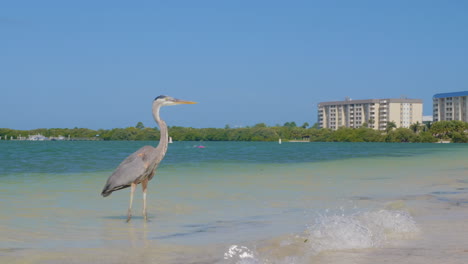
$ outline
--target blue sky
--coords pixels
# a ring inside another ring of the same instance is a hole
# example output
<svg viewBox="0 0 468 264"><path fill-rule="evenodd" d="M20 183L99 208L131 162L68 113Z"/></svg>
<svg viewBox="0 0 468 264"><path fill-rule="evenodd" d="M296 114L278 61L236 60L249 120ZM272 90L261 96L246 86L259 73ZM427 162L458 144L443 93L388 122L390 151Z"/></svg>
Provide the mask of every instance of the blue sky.
<svg viewBox="0 0 468 264"><path fill-rule="evenodd" d="M317 104L323 101L343 100L347 95L353 99L398 98L403 95L424 100L424 115L430 115L432 110L431 98L436 93L468 90L468 1L246 1L240 0L210 1L3 1L0 5L0 127L17 129L83 127L95 129L133 126L140 121L150 127L156 126L150 113L152 100L160 94L200 102L196 105L166 107L161 114L169 125L196 127L250 126L261 122L272 125L293 121L299 124L316 122Z"/></svg>

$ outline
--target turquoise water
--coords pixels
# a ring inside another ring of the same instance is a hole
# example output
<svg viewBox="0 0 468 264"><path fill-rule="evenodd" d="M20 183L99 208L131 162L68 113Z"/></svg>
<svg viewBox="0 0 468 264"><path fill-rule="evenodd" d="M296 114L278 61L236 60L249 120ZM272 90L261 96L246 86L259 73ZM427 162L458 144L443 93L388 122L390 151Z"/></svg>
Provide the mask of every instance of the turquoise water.
<svg viewBox="0 0 468 264"><path fill-rule="evenodd" d="M279 240L282 247L297 238L308 243L307 253L293 254L294 260L286 263L301 263L298 259L330 250L373 248L387 240L389 229L394 233L421 233L420 222L430 218L423 213L428 204L457 203L459 207L468 204L464 199L468 191L468 145L459 144L324 143L198 142L177 142L170 144L168 152L148 188L148 223L141 216L142 205L140 188L136 193L133 209L134 219L129 223L125 222L129 196L129 188L119 191L106 198L99 196L107 178L124 158L142 146L155 142L26 142L0 141L0 207L3 212L0 217L0 255L8 259L20 256L32 258L31 263L61 263L64 256L57 252L79 255L82 249L98 249L91 256L102 251L116 250L115 257L121 249L151 248L151 253L137 253L154 258L168 257L167 263L189 263L193 256L203 255L206 259L201 263L283 263L271 261L259 252L263 241ZM349 238L340 237L336 230L344 230L340 234L351 232ZM102 263L115 263L114 258L103 258ZM76 263L88 263L89 259L77 259ZM384 226L374 224L386 218ZM283 262L287 255L275 257ZM195 148L202 143L206 148Z"/></svg>

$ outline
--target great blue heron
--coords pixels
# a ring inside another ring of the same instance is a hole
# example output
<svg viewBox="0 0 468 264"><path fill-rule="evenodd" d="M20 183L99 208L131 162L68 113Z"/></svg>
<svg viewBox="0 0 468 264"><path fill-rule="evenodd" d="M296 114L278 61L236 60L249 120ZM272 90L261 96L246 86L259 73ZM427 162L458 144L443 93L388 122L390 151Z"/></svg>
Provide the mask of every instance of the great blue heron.
<svg viewBox="0 0 468 264"><path fill-rule="evenodd" d="M143 192L143 216L145 220L147 219L146 202L146 194L148 181L152 179L155 173L155 170L164 157L168 147L168 131L166 123L160 118L159 112L161 107L165 106L181 104L195 104L195 102L177 99L167 96L162 95L155 98L153 102L152 109L153 116L160 129L160 141L157 147L149 146L144 146L126 158L109 177L101 194L105 197L109 196L112 192L129 187L131 187L130 199L130 203L127 216L127 222L129 222L132 215L131 211L134 192L137 184L141 183Z"/></svg>

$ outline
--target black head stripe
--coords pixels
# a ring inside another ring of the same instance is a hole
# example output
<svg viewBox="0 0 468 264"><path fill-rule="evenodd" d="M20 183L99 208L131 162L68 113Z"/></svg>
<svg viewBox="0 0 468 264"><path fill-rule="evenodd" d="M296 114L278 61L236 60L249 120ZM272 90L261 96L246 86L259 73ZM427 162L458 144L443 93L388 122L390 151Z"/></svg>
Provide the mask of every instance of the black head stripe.
<svg viewBox="0 0 468 264"><path fill-rule="evenodd" d="M157 97L156 96L155 100L166 98L168 96L162 95L161 95Z"/></svg>

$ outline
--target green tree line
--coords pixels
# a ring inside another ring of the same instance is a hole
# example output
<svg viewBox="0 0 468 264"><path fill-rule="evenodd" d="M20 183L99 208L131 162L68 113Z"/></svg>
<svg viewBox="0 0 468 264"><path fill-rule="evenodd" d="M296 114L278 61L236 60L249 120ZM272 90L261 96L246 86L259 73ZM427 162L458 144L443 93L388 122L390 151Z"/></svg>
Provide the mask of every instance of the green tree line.
<svg viewBox="0 0 468 264"><path fill-rule="evenodd" d="M260 123L250 127L232 128L228 125L224 128L198 128L174 126L169 127L169 134L174 141L278 141L281 137L282 141L295 140L308 140L312 142L437 142L443 140L459 143L468 143L468 123L460 121L441 121L426 125L417 123L408 128L395 128L395 123L389 122L386 131L379 131L363 126L359 128L348 128L344 127L334 130L318 128L317 124L311 127L306 123L298 127L295 122L287 122L283 125L270 126ZM84 128L59 128L24 130L19 130L0 128L0 135L2 139L20 136L24 137L39 134L49 137L65 136L66 138L77 139L116 140L159 140L160 135L158 128L149 128L139 122L133 127L95 130Z"/></svg>

